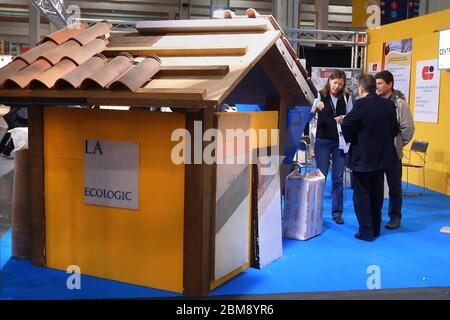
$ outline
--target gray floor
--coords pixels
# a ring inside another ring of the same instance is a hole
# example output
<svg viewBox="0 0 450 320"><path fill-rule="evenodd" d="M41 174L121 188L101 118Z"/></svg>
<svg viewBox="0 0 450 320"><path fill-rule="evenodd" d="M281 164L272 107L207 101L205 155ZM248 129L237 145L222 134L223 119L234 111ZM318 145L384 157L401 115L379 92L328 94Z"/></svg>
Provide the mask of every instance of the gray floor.
<svg viewBox="0 0 450 320"><path fill-rule="evenodd" d="M249 295L239 295L217 296L206 297L201 300L450 300L450 287L429 287L427 288L410 288L394 289L368 290L338 291L334 291L295 293L273 294ZM195 300L192 298L188 297L169 298L166 300Z"/></svg>
<svg viewBox="0 0 450 320"><path fill-rule="evenodd" d="M279 294L257 295L246 295L224 296L212 297L208 299L225 299L248 300L337 300L335 299L342 300L450 300L450 287L431 287L429 288L413 288L391 289L378 290L352 291L333 291L325 292L303 293Z"/></svg>

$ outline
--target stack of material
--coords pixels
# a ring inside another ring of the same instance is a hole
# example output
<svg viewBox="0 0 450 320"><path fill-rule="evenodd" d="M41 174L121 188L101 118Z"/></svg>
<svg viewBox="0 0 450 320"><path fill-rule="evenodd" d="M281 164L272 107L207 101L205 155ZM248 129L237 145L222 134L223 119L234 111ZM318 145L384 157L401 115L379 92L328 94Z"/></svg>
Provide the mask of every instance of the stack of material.
<svg viewBox="0 0 450 320"><path fill-rule="evenodd" d="M215 260L214 280L218 280L226 275L243 266L249 263L249 240L250 236L249 223L250 201L251 201L250 190L251 172L249 164L244 161L239 161L249 153L249 144L245 142L248 137L244 136L245 137L225 138L222 142L219 138L217 146L217 173L215 227ZM250 127L250 116L245 114L228 113L218 114L218 127L219 131L224 132L229 129L235 129L242 128L247 131ZM244 148L234 148L234 142L238 145L244 146Z"/></svg>
<svg viewBox="0 0 450 320"><path fill-rule="evenodd" d="M13 204L12 205L12 256L18 259L30 259L31 234L31 218L29 198L30 191L29 178L29 160L28 149L15 152L14 169Z"/></svg>
<svg viewBox="0 0 450 320"><path fill-rule="evenodd" d="M252 195L253 199L252 208L253 242L254 240L252 265L261 269L282 256L282 236L281 213L280 175L278 170L272 174L268 174L263 171L263 165L258 157L258 163L253 165L253 185L254 191Z"/></svg>
<svg viewBox="0 0 450 320"><path fill-rule="evenodd" d="M307 172L303 175L294 170L286 179L284 218L283 225L283 237L290 238L301 240L306 240L322 233L323 229L323 202L325 183L325 178L319 169L312 174Z"/></svg>

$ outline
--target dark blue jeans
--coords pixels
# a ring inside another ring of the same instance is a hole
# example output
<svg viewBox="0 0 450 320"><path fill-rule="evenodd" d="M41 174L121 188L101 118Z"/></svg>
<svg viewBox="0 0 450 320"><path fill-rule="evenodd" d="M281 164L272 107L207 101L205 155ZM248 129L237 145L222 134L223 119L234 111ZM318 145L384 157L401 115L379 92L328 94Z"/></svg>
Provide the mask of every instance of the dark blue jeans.
<svg viewBox="0 0 450 320"><path fill-rule="evenodd" d="M339 145L338 141L331 140L327 139L317 138L314 147L316 164L319 170L327 177L328 171L330 164L330 158L332 162L332 218L342 215L343 209L343 176L345 168L345 155L343 150L339 149Z"/></svg>

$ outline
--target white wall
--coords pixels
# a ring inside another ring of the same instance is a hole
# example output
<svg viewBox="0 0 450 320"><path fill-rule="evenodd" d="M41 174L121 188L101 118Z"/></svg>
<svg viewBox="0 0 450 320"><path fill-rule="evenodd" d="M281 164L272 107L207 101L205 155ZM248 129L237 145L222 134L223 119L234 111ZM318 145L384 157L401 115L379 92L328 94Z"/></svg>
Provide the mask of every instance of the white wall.
<svg viewBox="0 0 450 320"><path fill-rule="evenodd" d="M450 8L450 0L421 0L420 7L420 15L431 13L442 10Z"/></svg>

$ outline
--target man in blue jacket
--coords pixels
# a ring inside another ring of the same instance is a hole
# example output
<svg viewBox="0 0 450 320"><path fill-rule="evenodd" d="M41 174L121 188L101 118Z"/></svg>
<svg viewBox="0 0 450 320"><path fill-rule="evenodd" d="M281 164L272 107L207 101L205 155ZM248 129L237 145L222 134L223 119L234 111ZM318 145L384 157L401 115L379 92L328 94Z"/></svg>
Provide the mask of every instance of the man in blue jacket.
<svg viewBox="0 0 450 320"><path fill-rule="evenodd" d="M345 140L351 144L347 157L347 167L352 170L354 187L353 202L359 225L359 231L355 234L355 238L366 241L372 241L380 235L381 213L383 202L384 170L393 169L399 160L395 147L394 142L399 130L394 103L381 97L376 94L376 81L374 77L369 75L362 75L359 80L359 91L360 99L356 100L353 109L344 119L342 125L342 130Z"/></svg>

